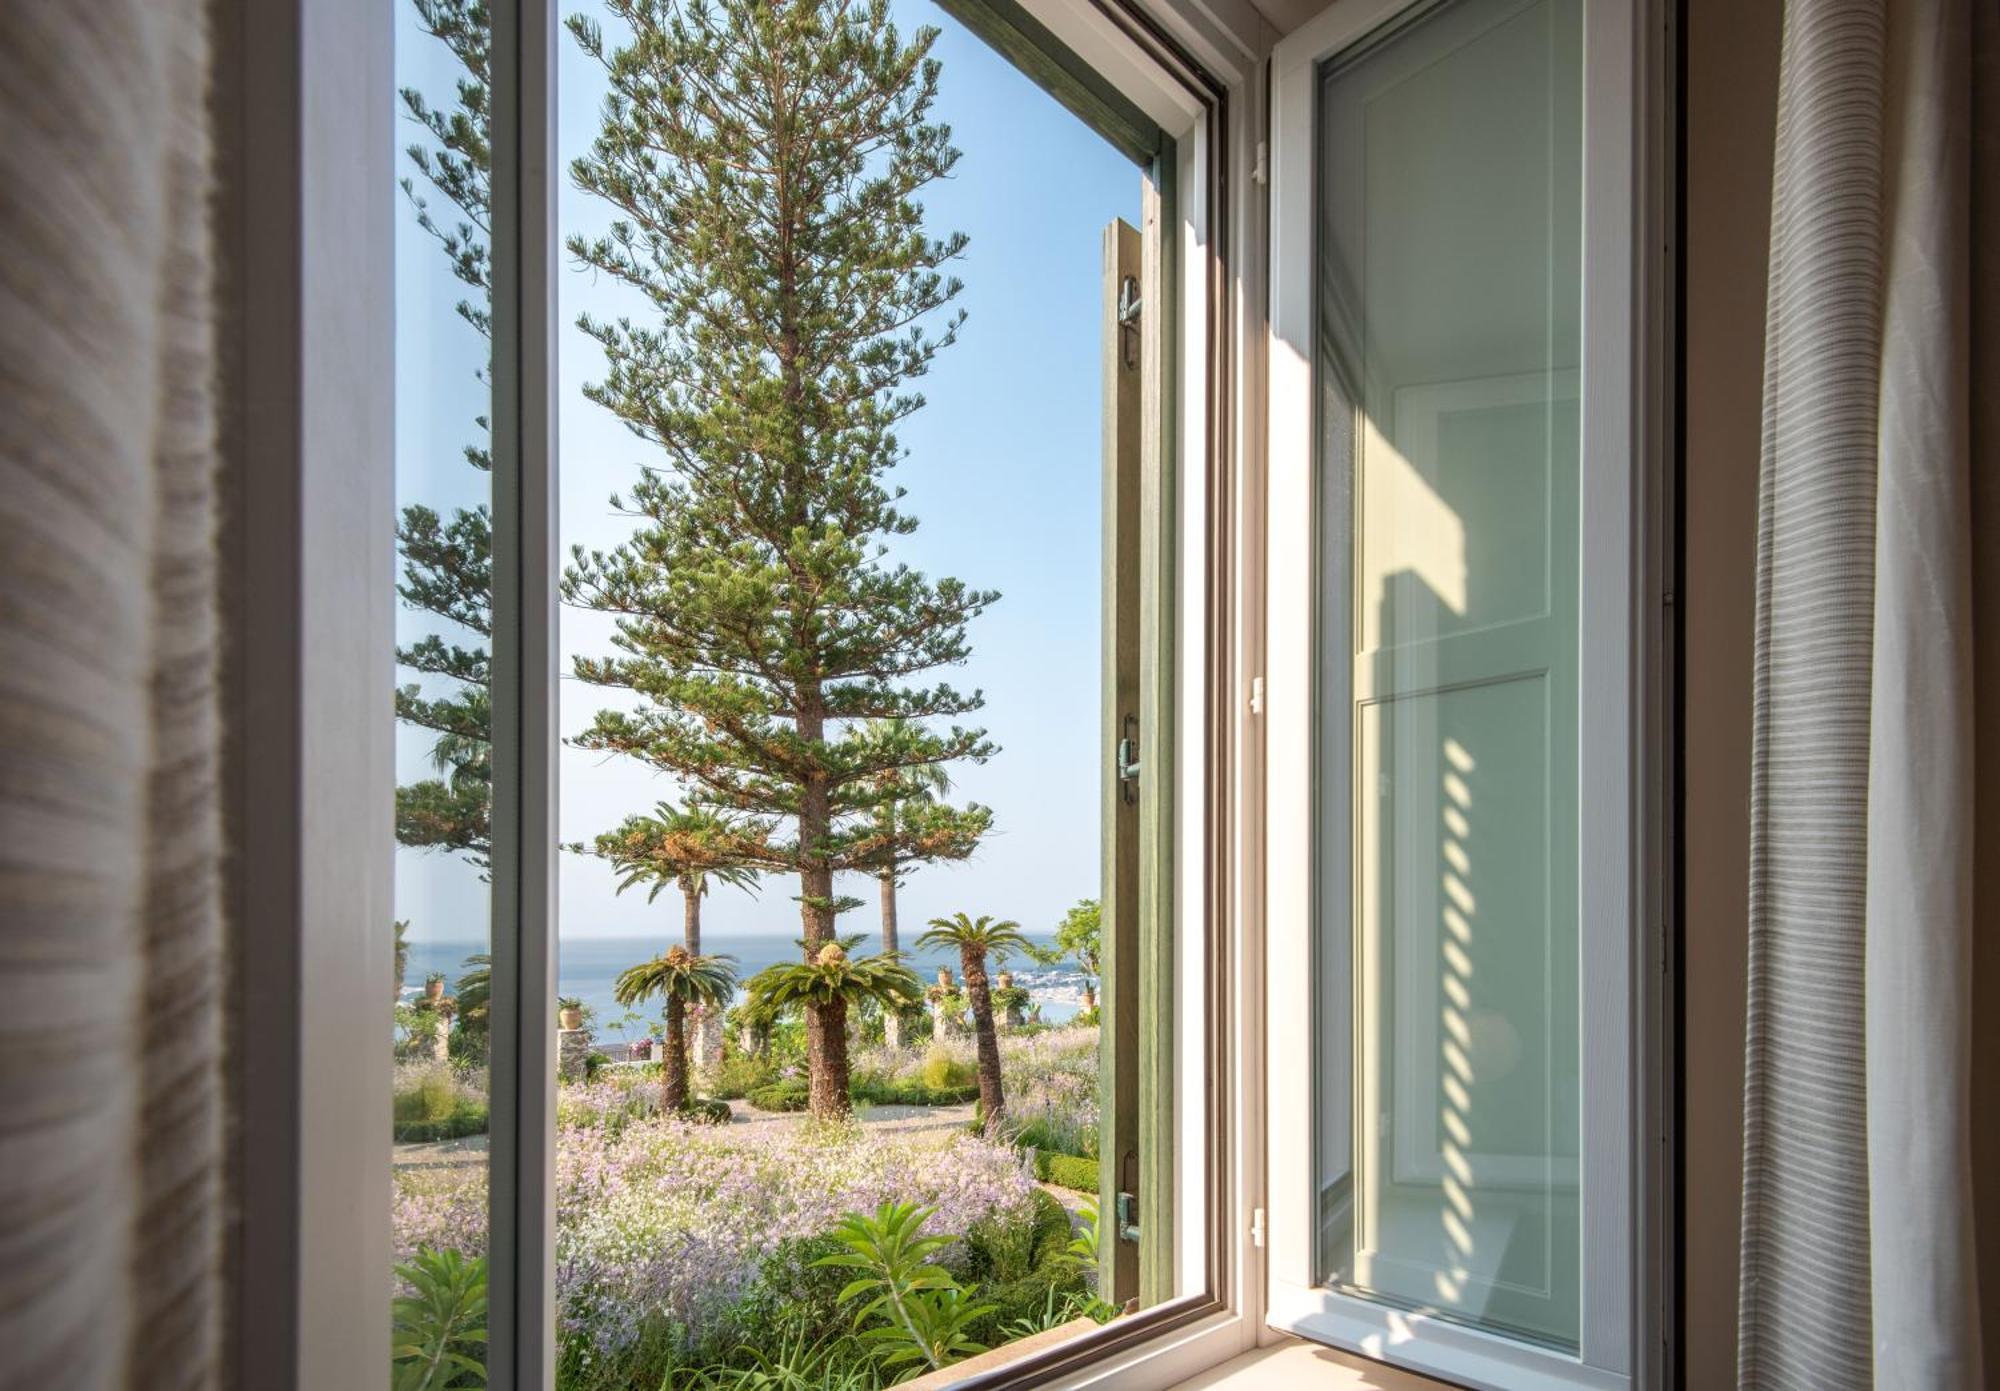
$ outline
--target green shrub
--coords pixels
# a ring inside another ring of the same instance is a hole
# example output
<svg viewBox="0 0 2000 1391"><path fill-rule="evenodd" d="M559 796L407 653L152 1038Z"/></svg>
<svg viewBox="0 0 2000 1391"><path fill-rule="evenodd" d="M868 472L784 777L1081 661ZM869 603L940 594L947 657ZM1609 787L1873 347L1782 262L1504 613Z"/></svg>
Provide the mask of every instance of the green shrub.
<svg viewBox="0 0 2000 1391"><path fill-rule="evenodd" d="M1097 1193L1099 1186L1099 1165L1097 1160L1038 1151L1036 1158L1036 1173L1038 1178L1061 1187L1083 1193Z"/></svg>
<svg viewBox="0 0 2000 1391"><path fill-rule="evenodd" d="M854 1338L837 1335L816 1337L806 1328L793 1328L780 1342L747 1342L732 1350L729 1363L690 1368L686 1380L674 1383L675 1391L881 1391L881 1373L871 1364L853 1359Z"/></svg>
<svg viewBox="0 0 2000 1391"><path fill-rule="evenodd" d="M486 1107L469 1105L452 1116L440 1121L422 1121L395 1125L394 1138L397 1143L421 1143L453 1140L487 1133L489 1126L489 1115Z"/></svg>
<svg viewBox="0 0 2000 1391"><path fill-rule="evenodd" d="M714 1096L726 1099L744 1098L752 1090L767 1086L777 1080L768 1060L732 1051L726 1056L717 1071L712 1090Z"/></svg>
<svg viewBox="0 0 2000 1391"><path fill-rule="evenodd" d="M1097 1159L1097 1133L1094 1126L1086 1129L1070 1126L1060 1126L1045 1118L1039 1117L1021 1126L1014 1134L1013 1142L1016 1148L1024 1150L1031 1148L1044 1153L1069 1155L1093 1161Z"/></svg>
<svg viewBox="0 0 2000 1391"><path fill-rule="evenodd" d="M394 1097L394 1118L397 1123L434 1122L448 1119L457 1108L459 1096L455 1080L447 1068L440 1066L423 1070L408 1078L408 1085L398 1090Z"/></svg>
<svg viewBox="0 0 2000 1391"><path fill-rule="evenodd" d="M985 1344L970 1336L969 1329L994 1312L994 1305L978 1302L978 1293L960 1286L944 1268L931 1260L952 1244L950 1236L920 1233L932 1210L912 1203L884 1202L873 1216L849 1213L832 1233L846 1249L822 1258L819 1264L856 1273L841 1293L841 1304L862 1300L853 1318L859 1339L873 1348L884 1369L908 1369L920 1375L987 1350Z"/></svg>
<svg viewBox="0 0 2000 1391"><path fill-rule="evenodd" d="M1052 1195L1039 1189L1032 1194L1033 1212L1027 1220L991 1221L978 1224L965 1236L963 1261L969 1278L976 1283L978 1298L993 1308L968 1331L974 1339L994 1345L1020 1335L1014 1326L1031 1323L1036 1329L1063 1321L1088 1294L1085 1273L1068 1253L1073 1232L1068 1211Z"/></svg>
<svg viewBox="0 0 2000 1391"><path fill-rule="evenodd" d="M926 1055L919 1074L924 1085L934 1091L944 1091L972 1084L976 1092L976 1070L972 1064L956 1059L945 1049L934 1046Z"/></svg>
<svg viewBox="0 0 2000 1391"><path fill-rule="evenodd" d="M684 1110L691 1119L711 1124L728 1124L732 1118L732 1111L727 1100L707 1098L690 1098Z"/></svg>
<svg viewBox="0 0 2000 1391"><path fill-rule="evenodd" d="M809 1098L809 1086L804 1080L786 1079L757 1088L747 1093L746 1098L754 1108L771 1112L792 1112L806 1110Z"/></svg>
<svg viewBox="0 0 2000 1391"><path fill-rule="evenodd" d="M845 1249L832 1235L782 1241L759 1263L757 1277L734 1313L731 1343L772 1347L783 1343L798 1329L816 1333L845 1326L847 1320L840 1312L838 1296L850 1278L840 1268L820 1266L818 1262Z"/></svg>
<svg viewBox="0 0 2000 1391"><path fill-rule="evenodd" d="M849 1091L854 1102L881 1105L936 1106L959 1105L975 1100L979 1094L976 1083L936 1089L916 1080L877 1080L855 1084ZM801 1079L785 1079L753 1088L744 1097L756 1109L772 1112L795 1112L808 1108L809 1084Z"/></svg>
<svg viewBox="0 0 2000 1391"><path fill-rule="evenodd" d="M854 1099L880 1105L941 1106L962 1104L975 1100L979 1094L976 1082L939 1088L931 1086L921 1079L875 1079L854 1085L852 1092Z"/></svg>
<svg viewBox="0 0 2000 1391"><path fill-rule="evenodd" d="M486 1388L485 1368L487 1269L484 1257L465 1257L459 1251L422 1248L407 1262L396 1267L396 1275L410 1292L393 1300L392 1372L394 1391L443 1391L447 1388Z"/></svg>
<svg viewBox="0 0 2000 1391"><path fill-rule="evenodd" d="M399 1070L392 1101L393 1135L398 1142L411 1143L454 1139L487 1132L488 1108L485 1099L444 1064L417 1067L407 1065Z"/></svg>

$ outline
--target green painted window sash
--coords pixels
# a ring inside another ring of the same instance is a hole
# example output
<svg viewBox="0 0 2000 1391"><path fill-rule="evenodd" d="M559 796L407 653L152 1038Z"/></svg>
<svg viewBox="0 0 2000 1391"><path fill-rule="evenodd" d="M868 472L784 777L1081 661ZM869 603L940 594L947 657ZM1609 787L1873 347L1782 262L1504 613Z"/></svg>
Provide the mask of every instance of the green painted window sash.
<svg viewBox="0 0 2000 1391"><path fill-rule="evenodd" d="M1174 847L1177 501L1173 460L1174 376L1174 240L1173 151L1170 144L1151 169L1141 230L1117 221L1105 233L1104 589L1103 976L1101 992L1100 1289L1115 1303L1161 1304L1175 1296L1175 949ZM1121 286L1129 276L1138 281L1140 310L1136 329L1119 323ZM1137 1240L1122 1239L1118 1196L1136 1196ZM1139 771L1135 782L1120 775L1118 749L1127 737L1136 741Z"/></svg>

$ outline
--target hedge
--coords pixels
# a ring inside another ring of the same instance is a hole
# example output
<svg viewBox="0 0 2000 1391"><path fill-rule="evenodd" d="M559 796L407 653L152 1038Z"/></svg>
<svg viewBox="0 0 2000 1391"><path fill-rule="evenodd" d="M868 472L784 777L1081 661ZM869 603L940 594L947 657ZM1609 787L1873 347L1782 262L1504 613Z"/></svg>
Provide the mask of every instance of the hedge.
<svg viewBox="0 0 2000 1391"><path fill-rule="evenodd" d="M483 1106L461 1106L449 1116L439 1120L424 1120L395 1123L393 1130L394 1140L399 1143L413 1143L452 1140L486 1133L489 1127L488 1110Z"/></svg>
<svg viewBox="0 0 2000 1391"><path fill-rule="evenodd" d="M751 1089L746 1093L746 1099L756 1109L773 1112L792 1112L806 1109L809 1097L808 1083L798 1080L786 1080Z"/></svg>
<svg viewBox="0 0 2000 1391"><path fill-rule="evenodd" d="M1099 1190L1100 1172L1098 1160L1038 1150L1035 1161L1037 1178L1067 1189L1093 1195Z"/></svg>
<svg viewBox="0 0 2000 1391"><path fill-rule="evenodd" d="M917 1079L870 1083L855 1087L852 1093L854 1099L875 1104L926 1106L958 1105L976 1100L980 1094L977 1082L954 1086L932 1087Z"/></svg>
<svg viewBox="0 0 2000 1391"><path fill-rule="evenodd" d="M964 1086L931 1088L916 1080L868 1083L851 1088L852 1101L882 1105L938 1106L963 1104L978 1099L977 1083ZM744 1098L756 1109L773 1112L794 1112L806 1109L809 1102L809 1083L800 1079L789 1079L751 1089Z"/></svg>

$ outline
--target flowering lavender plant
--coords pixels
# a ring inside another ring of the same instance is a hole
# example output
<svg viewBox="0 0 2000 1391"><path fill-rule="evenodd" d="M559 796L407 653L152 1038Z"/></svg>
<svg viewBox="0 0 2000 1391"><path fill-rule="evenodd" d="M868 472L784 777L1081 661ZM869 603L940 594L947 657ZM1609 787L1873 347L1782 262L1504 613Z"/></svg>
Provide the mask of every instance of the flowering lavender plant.
<svg viewBox="0 0 2000 1391"><path fill-rule="evenodd" d="M579 1360L611 1360L664 1325L691 1341L726 1329L731 1311L746 1294L763 1256L784 1241L829 1233L847 1213L874 1211L887 1201L919 1202L932 1210L924 1230L956 1240L981 1220L1023 1220L1030 1211L1032 1187L1009 1150L971 1136L872 1132L858 1125L775 1124L708 1126L642 1112L614 1080L564 1089L557 1161L556 1283L561 1331ZM485 1250L486 1181L483 1167L399 1172L394 1217L396 1254L406 1260L423 1246L479 1254Z"/></svg>

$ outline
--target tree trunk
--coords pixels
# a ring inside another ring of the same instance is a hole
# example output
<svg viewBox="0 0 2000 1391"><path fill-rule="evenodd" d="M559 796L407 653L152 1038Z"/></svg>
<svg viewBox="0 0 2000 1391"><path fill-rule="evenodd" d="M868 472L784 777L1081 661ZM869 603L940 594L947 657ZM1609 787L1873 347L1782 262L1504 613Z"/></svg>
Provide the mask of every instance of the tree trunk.
<svg viewBox="0 0 2000 1391"><path fill-rule="evenodd" d="M845 1000L837 1000L826 1004L813 1004L806 1007L810 1077L809 1105L812 1116L822 1120L841 1119L851 1115Z"/></svg>
<svg viewBox="0 0 2000 1391"><path fill-rule="evenodd" d="M701 892L699 886L684 885L684 944L691 955L699 956L701 952Z"/></svg>
<svg viewBox="0 0 2000 1391"><path fill-rule="evenodd" d="M897 903L897 886L895 872L891 870L879 876L881 905L882 949L885 954L893 954L899 951Z"/></svg>
<svg viewBox="0 0 2000 1391"><path fill-rule="evenodd" d="M899 950L896 877L893 868L879 876L883 952L887 954L896 954ZM900 1048L902 1044L902 1020L900 1008L893 1004L884 1004L884 1026L885 1042L889 1048Z"/></svg>
<svg viewBox="0 0 2000 1391"><path fill-rule="evenodd" d="M1002 1086L1001 1064L990 991L985 968L984 953L969 947L961 947L963 974L976 1037L980 1094L985 1123L989 1130L1004 1118L1005 1107Z"/></svg>
<svg viewBox="0 0 2000 1391"><path fill-rule="evenodd" d="M685 1021L685 1002L677 996L669 994L666 1001L666 1033L662 1077L662 1105L666 1114L673 1114L685 1109L688 1096L688 1063Z"/></svg>

